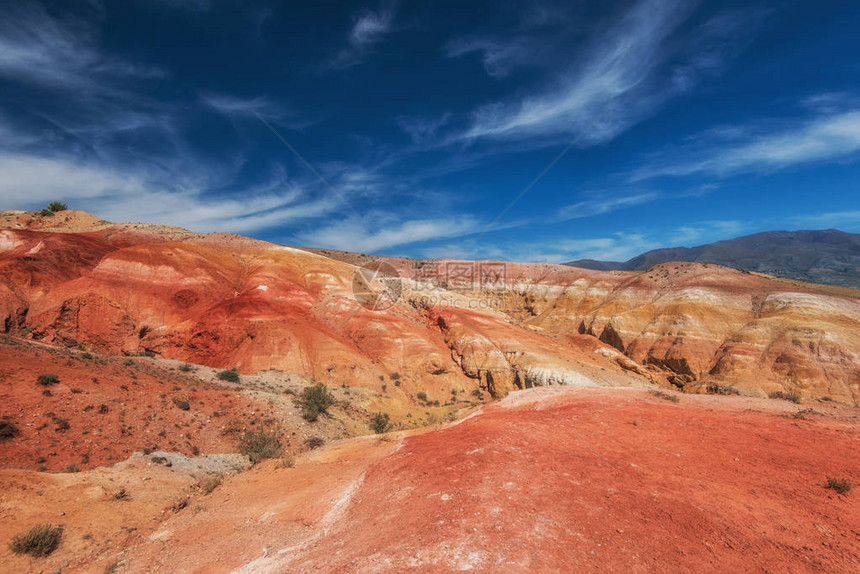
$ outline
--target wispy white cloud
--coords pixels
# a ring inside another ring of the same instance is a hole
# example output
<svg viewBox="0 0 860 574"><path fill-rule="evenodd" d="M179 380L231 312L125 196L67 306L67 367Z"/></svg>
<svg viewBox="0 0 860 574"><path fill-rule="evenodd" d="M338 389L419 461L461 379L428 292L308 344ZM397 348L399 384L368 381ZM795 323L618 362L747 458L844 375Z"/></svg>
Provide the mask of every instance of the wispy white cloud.
<svg viewBox="0 0 860 574"><path fill-rule="evenodd" d="M279 119L287 115L287 111L281 106L276 104L263 95L251 98L241 98L228 95L208 92L200 95L201 101L207 106L225 115L246 116L252 117L258 115L262 116L267 119Z"/></svg>
<svg viewBox="0 0 860 574"><path fill-rule="evenodd" d="M555 238L551 241L512 241L490 244L475 244L467 240L458 242L432 246L419 250L421 256L427 258L492 259L519 262L548 263L562 263L580 259L593 259L609 261L625 261L645 251L661 247L666 245L654 238L641 233L615 233L607 236L590 238Z"/></svg>
<svg viewBox="0 0 860 574"><path fill-rule="evenodd" d="M583 133L582 144L593 144L609 140L642 119L651 115L668 100L691 89L701 76L720 72L727 61L734 57L747 42L761 16L760 12L748 11L731 15L721 14L703 24L689 36L695 40L669 42L678 27L692 13L696 3L682 0L641 0L606 32L597 35L583 57L546 87L516 100L502 100L475 109L470 126L455 139L530 140L537 145ZM482 48L485 56L510 62L512 55L501 56L518 45L514 42L501 50Z"/></svg>
<svg viewBox="0 0 860 574"><path fill-rule="evenodd" d="M3 176L0 180L0 196L7 205L20 204L24 199L27 203L40 204L59 198L78 198L83 199L115 194L120 194L129 196L142 192L144 187L139 180L111 170L77 165L73 162L26 155L5 154L0 156L0 172Z"/></svg>
<svg viewBox="0 0 860 574"><path fill-rule="evenodd" d="M260 96L249 98L243 98L230 95L210 92L200 94L200 101L211 110L230 118L256 118L261 117L266 120L291 129L303 129L319 122L321 116L309 114L301 114L265 96Z"/></svg>
<svg viewBox="0 0 860 574"><path fill-rule="evenodd" d="M165 73L156 67L106 56L98 48L98 29L89 20L73 14L64 14L62 18L51 15L42 4L34 1L25 1L8 5L0 22L0 77L56 89L62 89L75 97L88 97L94 94L118 90L111 80L118 78L135 78L142 79L162 77Z"/></svg>
<svg viewBox="0 0 860 574"><path fill-rule="evenodd" d="M552 261L563 262L580 259L593 259L609 261L625 261L641 253L660 247L660 242L642 233L626 233L620 232L607 237L592 239L579 239L563 240L559 242L558 246L562 252Z"/></svg>
<svg viewBox="0 0 860 574"><path fill-rule="evenodd" d="M743 222L734 220L715 220L711 221L703 221L682 225L668 235L667 244L671 246L684 246L689 247L701 244L708 241L731 238L741 235L747 228L747 224Z"/></svg>
<svg viewBox="0 0 860 574"><path fill-rule="evenodd" d="M789 219L790 223L806 227L821 228L838 228L854 230L860 230L860 210L847 210L845 211L831 212L794 216Z"/></svg>
<svg viewBox="0 0 860 574"><path fill-rule="evenodd" d="M853 108L857 108L860 101L856 96L848 92L824 92L810 95L800 100L800 105L817 113L822 114L831 114Z"/></svg>
<svg viewBox="0 0 860 574"><path fill-rule="evenodd" d="M239 189L228 196L214 195L208 192L211 183L205 173L197 173L177 181L157 170L125 171L117 168L85 163L71 158L53 158L0 152L0 204L21 208L37 208L51 201L60 200L75 208L87 210L110 221L138 221L175 225L202 232L219 231L246 233L299 222L306 219L326 217L343 208L338 200L327 196L316 197L306 192L305 188L290 184L282 172L275 172L271 180ZM224 178L215 176L219 182Z"/></svg>
<svg viewBox="0 0 860 574"><path fill-rule="evenodd" d="M453 114L445 113L437 117L401 117L397 119L397 123L402 130L407 133L415 144L423 144L436 138L437 132L451 120Z"/></svg>
<svg viewBox="0 0 860 574"><path fill-rule="evenodd" d="M472 216L457 216L448 218L396 221L388 217L382 217L377 214L371 214L362 219L353 218L299 234L299 238L304 244L314 246L324 246L335 249L365 252L377 252L395 247L404 246L426 241L458 237L480 231L477 221Z"/></svg>
<svg viewBox="0 0 860 574"><path fill-rule="evenodd" d="M630 195L610 195L584 200L561 208L551 219L555 221L564 221L595 216L620 209L632 207L658 200L661 196L656 192L641 192Z"/></svg>
<svg viewBox="0 0 860 574"><path fill-rule="evenodd" d="M555 68L559 62L569 60L569 51L577 45L576 41L583 31L582 25L577 23L578 18L573 13L581 9L572 3L555 4L544 2L531 2L518 5L515 21L512 27L495 25L495 30L486 33L455 37L444 46L444 54L450 58L460 58L474 54L478 56L487 74L494 79L505 78L518 68Z"/></svg>
<svg viewBox="0 0 860 574"><path fill-rule="evenodd" d="M366 46L374 44L378 42L390 31L394 15L394 8L393 4L388 4L378 11L366 9L360 13L352 29L349 39L350 43L354 46Z"/></svg>
<svg viewBox="0 0 860 574"><path fill-rule="evenodd" d="M729 141L712 137L702 137L693 151L683 150L673 150L635 170L630 177L630 182L663 176L687 176L697 174L725 177L751 172L769 172L806 164L860 158L860 109L838 113L820 115L809 119L788 122L779 129L751 126L738 130L733 139Z"/></svg>
<svg viewBox="0 0 860 574"><path fill-rule="evenodd" d="M396 9L394 1L386 1L379 10L364 9L356 15L348 37L347 45L330 60L327 65L333 69L345 69L362 63L375 45L379 43L392 31Z"/></svg>
<svg viewBox="0 0 860 574"><path fill-rule="evenodd" d="M499 39L495 38L459 38L449 42L444 51L448 57L455 58L474 53L480 54L481 60L485 70L489 76L496 78L506 77L514 69L521 66L533 65L538 61L536 55L546 48L530 38Z"/></svg>

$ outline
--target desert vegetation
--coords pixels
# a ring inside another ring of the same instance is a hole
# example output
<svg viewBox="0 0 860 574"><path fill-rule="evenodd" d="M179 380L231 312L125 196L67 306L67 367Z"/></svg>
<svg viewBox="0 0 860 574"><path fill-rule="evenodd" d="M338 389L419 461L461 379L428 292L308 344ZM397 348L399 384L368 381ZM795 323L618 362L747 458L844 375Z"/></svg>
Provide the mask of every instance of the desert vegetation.
<svg viewBox="0 0 860 574"><path fill-rule="evenodd" d="M37 383L42 386L49 386L58 384L60 381L58 375L51 373L45 373L47 374L42 374L37 377Z"/></svg>
<svg viewBox="0 0 860 574"><path fill-rule="evenodd" d="M654 396L670 402L676 403L680 402L680 398L676 395L659 390L652 390L651 393Z"/></svg>
<svg viewBox="0 0 860 574"><path fill-rule="evenodd" d="M222 371L217 374L217 379L223 381L229 382L236 383L240 382L240 376L236 368L231 369Z"/></svg>
<svg viewBox="0 0 860 574"><path fill-rule="evenodd" d="M388 432L391 428L389 415L386 413L376 413L371 417L370 424L371 429L377 434L382 434Z"/></svg>
<svg viewBox="0 0 860 574"><path fill-rule="evenodd" d="M207 495L212 493L217 487L221 485L222 481L222 476L219 474L214 474L206 477L198 483L198 487L202 494Z"/></svg>
<svg viewBox="0 0 860 574"><path fill-rule="evenodd" d="M280 457L283 449L279 434L273 430L258 429L256 430L248 430L240 436L239 443L239 449L241 453L248 457L253 464L257 464L263 460Z"/></svg>
<svg viewBox="0 0 860 574"><path fill-rule="evenodd" d="M40 524L35 526L25 533L20 534L15 536L9 544L10 550L17 554L26 554L38 558L46 557L53 553L58 547L62 538L63 526L55 526L51 524Z"/></svg>
<svg viewBox="0 0 860 574"><path fill-rule="evenodd" d="M773 399L777 399L786 400L797 404L801 404L801 399L800 395L796 393L792 393L781 391L775 391L768 394L769 398Z"/></svg>
<svg viewBox="0 0 860 574"><path fill-rule="evenodd" d="M305 440L305 445L309 450L313 450L319 448L325 444L325 440L321 437L313 436Z"/></svg>
<svg viewBox="0 0 860 574"><path fill-rule="evenodd" d="M3 418L0 422L0 441L12 439L20 434L19 428L11 421Z"/></svg>
<svg viewBox="0 0 860 574"><path fill-rule="evenodd" d="M839 494L844 495L849 493L852 489L852 485L847 479L841 478L828 477L826 483L825 488L832 490Z"/></svg>
<svg viewBox="0 0 860 574"><path fill-rule="evenodd" d="M295 403L300 409L302 417L309 422L313 422L317 420L320 414L326 413L328 409L335 404L336 400L333 394L322 384L317 384L305 388L299 396L295 399Z"/></svg>
<svg viewBox="0 0 860 574"><path fill-rule="evenodd" d="M731 395L740 395L739 391L733 387L725 385L715 383L711 383L706 386L706 390L707 394L720 395L726 396Z"/></svg>

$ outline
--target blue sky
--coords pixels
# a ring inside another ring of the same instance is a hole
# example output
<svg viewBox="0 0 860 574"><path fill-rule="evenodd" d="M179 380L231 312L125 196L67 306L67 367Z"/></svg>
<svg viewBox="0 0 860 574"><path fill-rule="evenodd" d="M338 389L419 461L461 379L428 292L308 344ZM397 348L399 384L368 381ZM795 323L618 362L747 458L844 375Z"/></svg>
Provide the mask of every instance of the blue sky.
<svg viewBox="0 0 860 574"><path fill-rule="evenodd" d="M584 257L624 260L651 248L698 244L764 230L834 228L860 232L860 3L787 1L738 2L663 0L614 1L360 2L197 0L139 0L42 3L24 0L0 6L0 209L34 209L56 199L114 221L143 221L177 225L203 232L230 231L277 242L394 255L560 262Z"/></svg>

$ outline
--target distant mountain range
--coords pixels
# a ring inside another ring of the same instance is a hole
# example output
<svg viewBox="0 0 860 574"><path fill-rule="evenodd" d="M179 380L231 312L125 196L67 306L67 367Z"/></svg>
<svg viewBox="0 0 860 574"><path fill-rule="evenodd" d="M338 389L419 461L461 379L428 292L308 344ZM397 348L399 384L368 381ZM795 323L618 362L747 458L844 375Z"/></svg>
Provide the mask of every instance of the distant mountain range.
<svg viewBox="0 0 860 574"><path fill-rule="evenodd" d="M596 270L645 270L656 264L673 261L712 263L734 268L771 274L776 276L818 283L860 288L860 234L848 233L833 229L828 230L778 231L759 233L689 248L685 247L666 248L649 251L624 262L590 260L586 259L568 262L566 265Z"/></svg>

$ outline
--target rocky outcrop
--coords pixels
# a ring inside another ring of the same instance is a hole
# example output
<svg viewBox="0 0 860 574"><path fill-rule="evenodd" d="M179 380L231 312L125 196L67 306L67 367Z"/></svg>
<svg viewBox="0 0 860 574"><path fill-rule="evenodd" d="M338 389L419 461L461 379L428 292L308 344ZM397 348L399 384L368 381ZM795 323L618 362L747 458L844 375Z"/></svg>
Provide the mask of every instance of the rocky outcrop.
<svg viewBox="0 0 860 574"><path fill-rule="evenodd" d="M729 386L748 394L760 396L779 390L810 397L829 397L851 403L860 401L860 293L851 290L805 284L756 275L707 264L673 263L660 265L642 273L601 272L541 265L506 264L506 284L495 289L467 290L462 294L491 299L494 308L503 309L510 321L555 340L564 340L572 334L589 335L622 354L626 359L620 363L626 370L694 392L703 392L713 385Z"/></svg>
<svg viewBox="0 0 860 574"><path fill-rule="evenodd" d="M490 285L422 285L385 310L367 309L351 294L355 265L321 255L228 234L199 235L175 229L129 224L115 226L81 215L71 216L66 230L54 219L51 233L33 229L46 222L20 213L5 216L11 228L0 230L0 329L46 342L127 354L149 354L249 372L275 368L334 384L382 385L381 379L395 372L402 375L403 390L442 400L455 391L481 387L495 397L513 390L549 384L615 384L656 381L699 393L714 383L761 396L778 389L854 403L860 401L860 299L857 292L791 282L706 264L668 262L640 273L591 271L556 265L504 264L504 280ZM392 259L404 277L416 271L412 261ZM455 262L422 262L422 271Z"/></svg>
<svg viewBox="0 0 860 574"><path fill-rule="evenodd" d="M441 309L418 305L407 297L389 309L379 311L365 308L351 295L354 266L311 253L227 234L185 235L148 228L107 227L85 232L42 232L25 229L4 230L0 267L5 272L0 295L0 326L7 332L45 342L117 354L158 356L221 368L236 368L246 373L275 369L328 383L382 387L394 372L400 374L399 388L413 395L423 391L430 400L449 400L453 391L467 394L479 387L498 397L514 389L583 379L603 367L601 383L630 383L633 376L608 358L511 324L504 313Z"/></svg>

